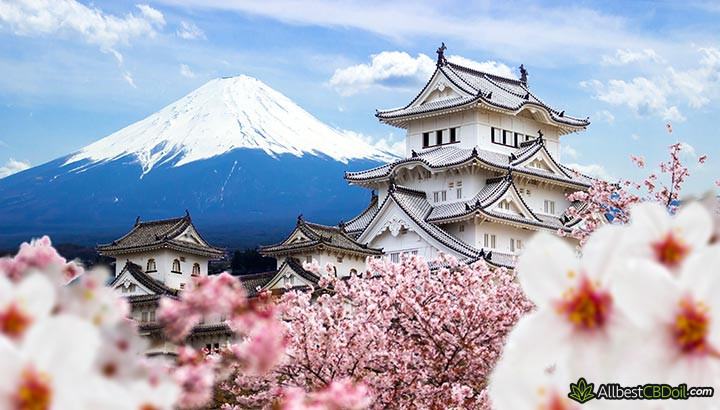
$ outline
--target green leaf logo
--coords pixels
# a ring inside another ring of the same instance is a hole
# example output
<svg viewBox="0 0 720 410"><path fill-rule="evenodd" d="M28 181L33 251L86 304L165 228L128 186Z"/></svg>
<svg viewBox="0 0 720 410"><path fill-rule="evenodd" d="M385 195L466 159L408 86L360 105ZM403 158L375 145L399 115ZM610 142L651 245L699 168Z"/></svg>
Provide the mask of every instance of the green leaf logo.
<svg viewBox="0 0 720 410"><path fill-rule="evenodd" d="M588 384L584 378L580 378L576 384L570 384L570 392L568 395L569 398L581 404L587 402L595 397L594 390L594 384L592 383Z"/></svg>

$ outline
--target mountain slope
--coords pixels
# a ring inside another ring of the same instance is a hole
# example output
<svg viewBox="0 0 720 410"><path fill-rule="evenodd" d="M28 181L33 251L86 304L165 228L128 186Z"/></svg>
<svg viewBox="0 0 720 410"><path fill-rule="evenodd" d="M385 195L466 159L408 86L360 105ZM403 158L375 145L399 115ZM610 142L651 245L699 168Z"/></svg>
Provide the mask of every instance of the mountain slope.
<svg viewBox="0 0 720 410"><path fill-rule="evenodd" d="M77 152L0 180L0 247L16 246L19 242L44 233L52 234L55 240L91 244L112 240L129 229L138 214L144 220L182 215L187 207L207 238L222 246L254 246L280 239L290 227L298 213L322 223L336 223L351 216L365 205L369 195L366 190L348 186L342 177L343 170L357 170L378 165L392 157L359 139L323 124L282 95L255 79L242 76L212 81L150 116L86 147Z"/></svg>

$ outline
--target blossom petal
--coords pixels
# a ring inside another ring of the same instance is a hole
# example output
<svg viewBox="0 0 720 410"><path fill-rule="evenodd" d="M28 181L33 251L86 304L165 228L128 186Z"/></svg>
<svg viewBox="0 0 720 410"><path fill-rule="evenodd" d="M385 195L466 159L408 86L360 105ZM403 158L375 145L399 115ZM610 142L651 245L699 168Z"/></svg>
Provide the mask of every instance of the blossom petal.
<svg viewBox="0 0 720 410"><path fill-rule="evenodd" d="M545 306L560 298L563 292L573 284L574 280L569 272L579 273L579 261L573 248L560 238L546 233L537 233L529 242L519 261L517 269L519 281L528 298L539 306Z"/></svg>
<svg viewBox="0 0 720 410"><path fill-rule="evenodd" d="M33 326L27 332L23 345L23 354L28 358L40 369L51 371L54 374L81 374L90 369L100 346L100 334L96 327L88 321L69 315L60 315L48 318Z"/></svg>
<svg viewBox="0 0 720 410"><path fill-rule="evenodd" d="M652 202L644 202L631 207L632 220L631 227L635 234L643 233L653 238L660 237L668 231L671 225L672 221L667 209L656 203Z"/></svg>
<svg viewBox="0 0 720 410"><path fill-rule="evenodd" d="M695 247L708 244L712 235L713 225L713 221L706 208L699 203L694 202L683 206L675 218L674 225L685 242Z"/></svg>
<svg viewBox="0 0 720 410"><path fill-rule="evenodd" d="M615 304L633 324L645 329L651 326L658 326L672 319L672 310L682 296L679 283L673 279L669 271L660 265L646 260L633 260L627 262L625 270L614 275L611 286L611 293L615 299Z"/></svg>
<svg viewBox="0 0 720 410"><path fill-rule="evenodd" d="M627 236L627 230L619 226L607 225L594 232L583 247L583 255L582 260L583 272L589 276L593 280L598 279L603 282L611 275L613 271L620 268L619 265L625 261L624 252L626 245L624 238Z"/></svg>
<svg viewBox="0 0 720 410"><path fill-rule="evenodd" d="M18 378L22 368L22 361L19 352L10 340L4 337L0 336L0 359L2 364L0 366L0 389L0 408L5 408L4 400L15 386L15 382Z"/></svg>
<svg viewBox="0 0 720 410"><path fill-rule="evenodd" d="M14 291L14 286L8 277L1 273L0 274L0 310L11 301L13 297Z"/></svg>
<svg viewBox="0 0 720 410"><path fill-rule="evenodd" d="M718 268L720 265L720 245L715 245L710 247L705 247L691 254L683 266L679 281L685 290L689 290L694 298L709 306L711 318L710 338L713 343L720 345L720 296L720 274L718 274Z"/></svg>
<svg viewBox="0 0 720 410"><path fill-rule="evenodd" d="M46 275L37 274L33 274L23 279L17 289L17 299L22 309L35 319L39 319L48 315L54 306L56 299L55 288Z"/></svg>

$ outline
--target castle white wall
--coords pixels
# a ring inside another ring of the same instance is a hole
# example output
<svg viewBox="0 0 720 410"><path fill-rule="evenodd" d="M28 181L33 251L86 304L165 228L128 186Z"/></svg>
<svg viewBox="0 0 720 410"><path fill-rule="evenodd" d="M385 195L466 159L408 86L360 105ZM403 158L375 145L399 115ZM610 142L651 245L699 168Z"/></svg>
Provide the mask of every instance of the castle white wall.
<svg viewBox="0 0 720 410"><path fill-rule="evenodd" d="M474 109L442 116L419 119L410 122L406 133L406 157L411 156L412 151L420 152L424 149L423 144L423 133L430 132L431 148L435 147L435 131L442 131L444 145L449 143L449 128L458 128L458 142L453 145L463 148L471 148L477 146L482 149L509 154L517 148L497 144L492 142L491 131L493 127L533 137L538 137L538 130L542 131L549 152L558 159L559 153L559 136L557 128L525 116L525 112L515 116L479 109Z"/></svg>
<svg viewBox="0 0 720 410"><path fill-rule="evenodd" d="M428 260L436 258L439 250L433 246L415 232L410 230L402 230L397 236L393 236L389 230L386 230L370 241L370 246L383 249L387 257L391 257L392 254L410 253L417 252L417 255L421 256Z"/></svg>

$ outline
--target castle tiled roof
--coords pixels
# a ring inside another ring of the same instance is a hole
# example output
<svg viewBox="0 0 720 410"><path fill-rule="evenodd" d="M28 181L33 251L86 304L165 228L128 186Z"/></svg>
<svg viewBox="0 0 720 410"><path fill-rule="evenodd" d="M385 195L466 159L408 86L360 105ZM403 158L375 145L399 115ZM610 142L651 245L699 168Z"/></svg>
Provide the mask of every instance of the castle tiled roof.
<svg viewBox="0 0 720 410"><path fill-rule="evenodd" d="M439 111L462 107L468 107L479 104L511 111L518 111L527 106L533 106L543 109L554 122L576 128L582 128L589 125L589 120L570 116L561 111L551 107L531 92L525 82L479 71L451 62L440 63L430 80L441 72L454 86L463 91L466 95L436 100L420 105L415 104L432 81L429 81L420 93L406 106L399 108L377 111L376 115L381 121L390 122L394 120Z"/></svg>
<svg viewBox="0 0 720 410"><path fill-rule="evenodd" d="M591 186L593 182L592 178L556 162L546 149L542 137L523 144L514 152L509 155L477 148L470 149L453 146L442 146L426 150L404 159L388 164L362 171L345 173L345 179L351 183L361 183L369 181L387 179L397 170L404 166L412 164L421 164L427 168L440 170L474 162L499 172L519 173L523 175L556 181L584 188ZM542 169L523 166L525 162L540 150L544 150L549 158L563 173L560 174Z"/></svg>
<svg viewBox="0 0 720 410"><path fill-rule="evenodd" d="M475 258L480 256L480 251L458 238L448 233L434 224L428 222L427 218L432 211L432 206L427 200L424 192L414 190L400 186L395 186L389 192L388 197L393 199L418 226L435 239L444 245L456 252L467 257Z"/></svg>
<svg viewBox="0 0 720 410"><path fill-rule="evenodd" d="M119 274L110 282L109 286L113 287L126 271L141 284L157 295L163 295L178 296L178 290L167 287L165 284L151 277L144 272L141 266L138 265L129 261L127 261Z"/></svg>
<svg viewBox="0 0 720 410"><path fill-rule="evenodd" d="M369 204L360 214L343 224L345 232L351 237L356 238L356 235L364 230L372 220L379 209L378 202L378 196L373 193Z"/></svg>
<svg viewBox="0 0 720 410"><path fill-rule="evenodd" d="M188 212L184 217L144 222L140 222L139 218L131 231L119 239L109 244L100 245L96 248L101 255L113 255L165 248L212 257L222 257L226 252L222 249L209 245L194 228ZM195 243L177 238L191 226L199 238L201 243Z"/></svg>
<svg viewBox="0 0 720 410"><path fill-rule="evenodd" d="M562 217L534 213L530 207L525 203L521 195L517 195L529 216L521 215L500 211L491 206L510 189L518 190L510 173L503 177L488 179L485 186L476 196L469 200L448 203L434 206L427 218L428 222L434 223L459 219L477 214L496 219L543 228L555 230L560 229L569 231L571 225L566 225Z"/></svg>
<svg viewBox="0 0 720 410"><path fill-rule="evenodd" d="M273 279L277 272L278 271L270 271L268 272L259 273L248 275L243 275L239 277L239 281L240 280L247 293L248 297L252 297L258 294L257 290L261 289L269 283Z"/></svg>
<svg viewBox="0 0 720 410"><path fill-rule="evenodd" d="M382 249L372 248L357 242L345 232L343 227L323 225L307 222L299 218L295 229L285 240L278 244L260 247L258 250L262 255L275 255L290 254L320 248L334 248L342 251L362 254L363 255L382 255ZM289 241L298 230L308 239L292 242Z"/></svg>

